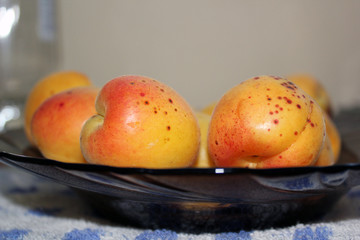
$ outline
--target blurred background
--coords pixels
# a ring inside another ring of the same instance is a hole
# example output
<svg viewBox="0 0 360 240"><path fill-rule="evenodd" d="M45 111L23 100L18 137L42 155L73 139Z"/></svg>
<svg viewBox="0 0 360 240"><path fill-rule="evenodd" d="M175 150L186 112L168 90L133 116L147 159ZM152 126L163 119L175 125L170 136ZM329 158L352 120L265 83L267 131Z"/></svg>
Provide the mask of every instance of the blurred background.
<svg viewBox="0 0 360 240"><path fill-rule="evenodd" d="M360 27L360 0L294 0L290 1L284 0L216 0L178 1L168 0L136 1L114 0L0 0L0 52L1 64L0 79L2 83L0 94L4 99L15 96L11 89L20 89L24 92L28 92L35 81L55 70L76 70L87 74L97 86L101 87L108 81L120 75L135 74L149 76L169 85L177 91L195 108L201 108L218 99L233 86L253 76L269 74L280 76L303 72L312 74L323 84L330 94L335 111L345 108L360 105ZM10 24L17 25L11 33ZM16 66L10 72L10 66Z"/></svg>
<svg viewBox="0 0 360 240"><path fill-rule="evenodd" d="M256 75L271 74L281 76L301 72L310 73L317 77L329 92L336 111L342 108L360 104L360 13L360 1L356 0L339 1L335 0L270 0L226 0L168 1L162 0L138 1L109 0L100 2L96 0L63 0L57 2L61 51L61 69L77 69L89 75L99 87L115 77L126 74L138 74L152 77L169 85L179 92L195 108L200 108L218 99L229 89L240 82Z"/></svg>

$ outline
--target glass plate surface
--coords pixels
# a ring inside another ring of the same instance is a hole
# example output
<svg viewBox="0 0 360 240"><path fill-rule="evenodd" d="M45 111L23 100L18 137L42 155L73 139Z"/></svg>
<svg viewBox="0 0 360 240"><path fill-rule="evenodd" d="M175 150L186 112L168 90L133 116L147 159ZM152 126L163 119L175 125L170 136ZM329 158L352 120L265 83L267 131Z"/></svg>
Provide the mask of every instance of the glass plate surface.
<svg viewBox="0 0 360 240"><path fill-rule="evenodd" d="M0 161L8 165L25 170L67 186L78 192L99 214L121 224L153 229L160 228L166 228L176 231L197 233L204 232L215 232L234 231L286 226L300 222L314 221L330 211L335 202L353 187L360 184L360 168L359 157L344 144L342 148L340 159L336 165L328 167L316 167L265 169L261 170L236 168L220 168L198 169L193 168L179 169L165 169L121 168L97 165L64 163L48 159L42 158L36 149L30 147L22 130L18 129L0 135Z"/></svg>

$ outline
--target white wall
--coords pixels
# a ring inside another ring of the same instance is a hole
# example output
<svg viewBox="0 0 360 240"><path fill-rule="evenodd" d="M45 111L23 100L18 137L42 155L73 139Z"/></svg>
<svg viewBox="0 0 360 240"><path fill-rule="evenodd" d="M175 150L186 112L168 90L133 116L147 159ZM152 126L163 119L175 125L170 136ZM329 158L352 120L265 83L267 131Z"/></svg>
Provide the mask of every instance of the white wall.
<svg viewBox="0 0 360 240"><path fill-rule="evenodd" d="M336 109L360 103L360 0L291 0L184 0L180 1L170 0L104 0L58 0L62 48L62 68L79 70L89 75L97 85L101 86L114 77L127 74L139 74L155 78L171 86L187 99L194 108L202 107L219 98L234 85L250 77L257 75L270 74L283 76L296 72L307 72L317 76L329 91Z"/></svg>

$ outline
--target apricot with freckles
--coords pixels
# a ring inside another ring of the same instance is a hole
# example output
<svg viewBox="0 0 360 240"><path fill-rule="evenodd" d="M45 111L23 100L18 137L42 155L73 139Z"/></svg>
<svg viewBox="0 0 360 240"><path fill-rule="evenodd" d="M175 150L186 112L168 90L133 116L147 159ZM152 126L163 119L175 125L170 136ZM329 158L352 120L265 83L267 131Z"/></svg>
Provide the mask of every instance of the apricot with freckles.
<svg viewBox="0 0 360 240"><path fill-rule="evenodd" d="M49 75L40 80L32 89L28 96L25 104L24 113L24 127L26 135L31 144L33 143L30 127L32 118L34 113L41 104L47 99L55 94L60 92L66 90L76 87L87 86L91 86L92 84L89 78L85 74L75 71L59 71L61 72L56 72Z"/></svg>
<svg viewBox="0 0 360 240"><path fill-rule="evenodd" d="M213 112L209 127L208 142L209 154L217 166L226 167L267 168L297 167L314 165L323 146L326 137L324 118L320 107L310 96L290 81L280 77L268 76L259 76L247 80L230 89L218 102Z"/></svg>
<svg viewBox="0 0 360 240"><path fill-rule="evenodd" d="M333 112L330 97L324 86L313 76L309 74L295 74L287 77L287 79L295 83L299 87L309 94L319 105L322 109L324 113L326 128L327 137L326 142L324 149L316 164L318 166L326 166L333 165L338 159L340 154L341 146L341 137L338 131L336 126L331 117ZM326 151L331 151L330 153L326 153Z"/></svg>
<svg viewBox="0 0 360 240"><path fill-rule="evenodd" d="M327 91L324 86L320 83L320 81L310 74L294 74L286 77L286 78L294 83L303 90L307 93L316 101L323 111L327 113L330 116L332 116L332 106L330 97Z"/></svg>
<svg viewBox="0 0 360 240"><path fill-rule="evenodd" d="M80 135L81 129L86 120L95 114L95 100L98 93L98 89L93 87L79 87L58 93L45 100L38 108L34 114L31 123L31 132L34 143L43 155L47 158L64 162L79 163L87 163L82 155L80 147Z"/></svg>
<svg viewBox="0 0 360 240"><path fill-rule="evenodd" d="M89 163L123 167L166 168L178 168L191 166L197 158L200 142L200 132L198 123L194 113L188 103L176 92L168 86L154 79L142 76L121 76L110 81L102 87L96 102L97 114L86 122L81 133L81 147L84 157Z"/></svg>
<svg viewBox="0 0 360 240"><path fill-rule="evenodd" d="M326 130L326 137L324 145L317 160L315 164L315 166L330 166L336 163L339 157L341 148L341 138L339 133L335 124L328 114L325 112L323 112L325 120ZM203 107L202 112L206 113L211 115L216 105L216 102L215 102L208 105L204 108Z"/></svg>

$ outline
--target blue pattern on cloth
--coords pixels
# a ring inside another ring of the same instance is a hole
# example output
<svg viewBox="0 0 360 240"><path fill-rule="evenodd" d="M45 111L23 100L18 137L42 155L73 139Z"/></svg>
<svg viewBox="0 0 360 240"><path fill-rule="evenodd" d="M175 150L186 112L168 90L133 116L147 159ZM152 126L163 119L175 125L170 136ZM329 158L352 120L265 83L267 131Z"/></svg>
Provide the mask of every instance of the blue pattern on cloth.
<svg viewBox="0 0 360 240"><path fill-rule="evenodd" d="M309 227L306 227L302 228L296 229L293 237L293 240L310 240L314 239L319 240L329 240L331 235L332 235L332 231L330 228L326 227L316 227L315 231L314 231Z"/></svg>
<svg viewBox="0 0 360 240"><path fill-rule="evenodd" d="M240 233L224 233L218 234L215 236L215 240L251 240L251 236L249 232L243 231L238 232Z"/></svg>
<svg viewBox="0 0 360 240"><path fill-rule="evenodd" d="M102 235L104 234L104 232L103 230L95 229L91 229L87 228L82 230L76 229L75 229L70 232L66 233L62 239L63 240L76 240L80 239L93 240L100 240Z"/></svg>
<svg viewBox="0 0 360 240"><path fill-rule="evenodd" d="M0 231L0 240L18 240L23 239L24 236L28 234L29 230L17 229L11 229L13 230L4 231Z"/></svg>
<svg viewBox="0 0 360 240"><path fill-rule="evenodd" d="M146 231L138 235L135 239L136 240L177 240L178 238L177 233L172 231L166 230L157 230L153 231Z"/></svg>
<svg viewBox="0 0 360 240"><path fill-rule="evenodd" d="M270 240L322 240L345 239L360 239L360 187L355 188L340 200L332 210L320 222L305 224L299 224L284 228L220 233L214 234L205 233L201 234L187 234L164 229L152 230L140 229L122 226L101 218L72 191L67 187L35 176L14 168L2 167L0 171L0 239L21 240L37 239L42 240L48 239L71 240L79 239L100 240L120 239L127 240L234 240L257 240L261 239ZM306 179L300 179L296 182L289 182L287 188L303 187L309 183Z"/></svg>

